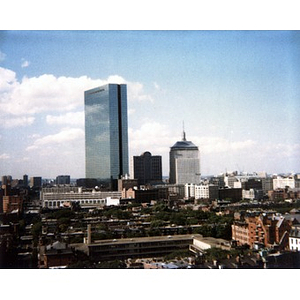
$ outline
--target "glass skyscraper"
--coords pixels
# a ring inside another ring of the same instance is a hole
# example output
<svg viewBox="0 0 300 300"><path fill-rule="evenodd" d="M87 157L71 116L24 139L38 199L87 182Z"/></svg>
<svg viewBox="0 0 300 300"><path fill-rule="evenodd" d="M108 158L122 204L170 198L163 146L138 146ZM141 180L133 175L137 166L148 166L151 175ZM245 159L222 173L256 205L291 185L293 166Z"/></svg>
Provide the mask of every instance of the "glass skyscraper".
<svg viewBox="0 0 300 300"><path fill-rule="evenodd" d="M86 161L86 178L95 178L103 182L109 182L120 178L128 173L128 129L127 106L127 86L124 84L108 84L84 92L85 110L85 139Z"/></svg>

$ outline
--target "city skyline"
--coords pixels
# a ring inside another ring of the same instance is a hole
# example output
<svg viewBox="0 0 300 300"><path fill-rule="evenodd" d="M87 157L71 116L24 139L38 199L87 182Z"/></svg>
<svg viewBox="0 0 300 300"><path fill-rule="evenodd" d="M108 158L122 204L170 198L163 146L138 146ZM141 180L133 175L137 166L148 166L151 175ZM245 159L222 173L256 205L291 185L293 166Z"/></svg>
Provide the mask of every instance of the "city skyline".
<svg viewBox="0 0 300 300"><path fill-rule="evenodd" d="M299 172L300 164L298 157L300 152L298 126L299 98L300 94L299 53L300 35L298 31L46 31L0 31L0 115L2 120L0 138L0 170L2 175L12 175L15 179L26 174L30 176L55 177L60 174L70 174L72 178L85 178L84 123L84 90L110 83L125 83L128 89L128 113L129 159L146 151L162 156L163 176L169 176L169 151L171 146L180 139L184 120L187 138L200 148L201 175L211 175L229 171L264 171L268 173L278 173Z"/></svg>

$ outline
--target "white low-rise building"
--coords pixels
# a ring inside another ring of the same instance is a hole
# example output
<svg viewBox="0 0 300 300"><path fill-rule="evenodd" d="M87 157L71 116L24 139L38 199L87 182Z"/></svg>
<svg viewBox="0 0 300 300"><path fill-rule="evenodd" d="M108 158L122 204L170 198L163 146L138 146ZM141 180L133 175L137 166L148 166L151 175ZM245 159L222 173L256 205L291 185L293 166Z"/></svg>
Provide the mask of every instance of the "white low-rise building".
<svg viewBox="0 0 300 300"><path fill-rule="evenodd" d="M289 175L291 176L284 176L286 177L279 176L275 176L277 177L273 178L273 190L279 189L283 189L287 187L294 188L295 188L295 176L293 175Z"/></svg>
<svg viewBox="0 0 300 300"><path fill-rule="evenodd" d="M83 191L81 187L54 187L52 188L43 188L40 193L40 198L43 209L45 207L54 209L66 206L70 206L72 202L78 202L82 206L97 206L101 207L109 205L119 205L120 200L123 192L113 191L98 191L94 190L90 191Z"/></svg>
<svg viewBox="0 0 300 300"><path fill-rule="evenodd" d="M249 189L251 190L242 190L242 195L243 199L252 200L256 199L255 198L255 193L254 189Z"/></svg>
<svg viewBox="0 0 300 300"><path fill-rule="evenodd" d="M210 193L214 194L213 197L216 198L215 191L218 190L218 187L214 185L206 183L196 184L192 184L188 183L186 184L185 185L185 199L194 198L197 200L202 199L207 199L212 198L212 194L211 196Z"/></svg>
<svg viewBox="0 0 300 300"><path fill-rule="evenodd" d="M290 232L289 237L289 246L290 250L295 251L300 251L300 225L293 225Z"/></svg>
<svg viewBox="0 0 300 300"><path fill-rule="evenodd" d="M209 186L208 184L204 185L205 184L201 185L203 184L199 185L195 185L195 199L208 199L209 197Z"/></svg>

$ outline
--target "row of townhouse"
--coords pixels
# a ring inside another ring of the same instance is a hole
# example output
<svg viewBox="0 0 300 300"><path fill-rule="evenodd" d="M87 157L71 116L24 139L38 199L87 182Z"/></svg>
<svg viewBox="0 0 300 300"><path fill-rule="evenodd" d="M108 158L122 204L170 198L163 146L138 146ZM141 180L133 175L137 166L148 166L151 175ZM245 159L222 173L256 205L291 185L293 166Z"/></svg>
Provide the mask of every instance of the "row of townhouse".
<svg viewBox="0 0 300 300"><path fill-rule="evenodd" d="M282 250L286 249L290 249L290 234L292 227L299 223L298 218L290 217L286 217L279 214L269 213L261 213L257 215L250 215L245 217L241 220L236 220L232 225L232 239L236 241L240 245L249 245L251 248L262 247L272 248ZM300 240L300 234L299 237Z"/></svg>

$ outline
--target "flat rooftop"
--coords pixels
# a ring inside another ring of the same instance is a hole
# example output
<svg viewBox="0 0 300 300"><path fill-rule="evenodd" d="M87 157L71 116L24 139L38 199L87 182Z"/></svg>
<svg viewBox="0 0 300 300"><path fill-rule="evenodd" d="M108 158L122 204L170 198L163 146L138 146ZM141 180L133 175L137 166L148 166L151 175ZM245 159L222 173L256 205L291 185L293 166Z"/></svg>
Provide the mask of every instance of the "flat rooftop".
<svg viewBox="0 0 300 300"><path fill-rule="evenodd" d="M100 240L96 240L91 244L89 245L98 245L116 243L114 244L134 243L153 242L157 241L170 240L191 240L195 238L197 238L202 239L202 235L198 234L189 234L185 235L175 235L163 236L143 237L128 238L120 239L116 239Z"/></svg>

